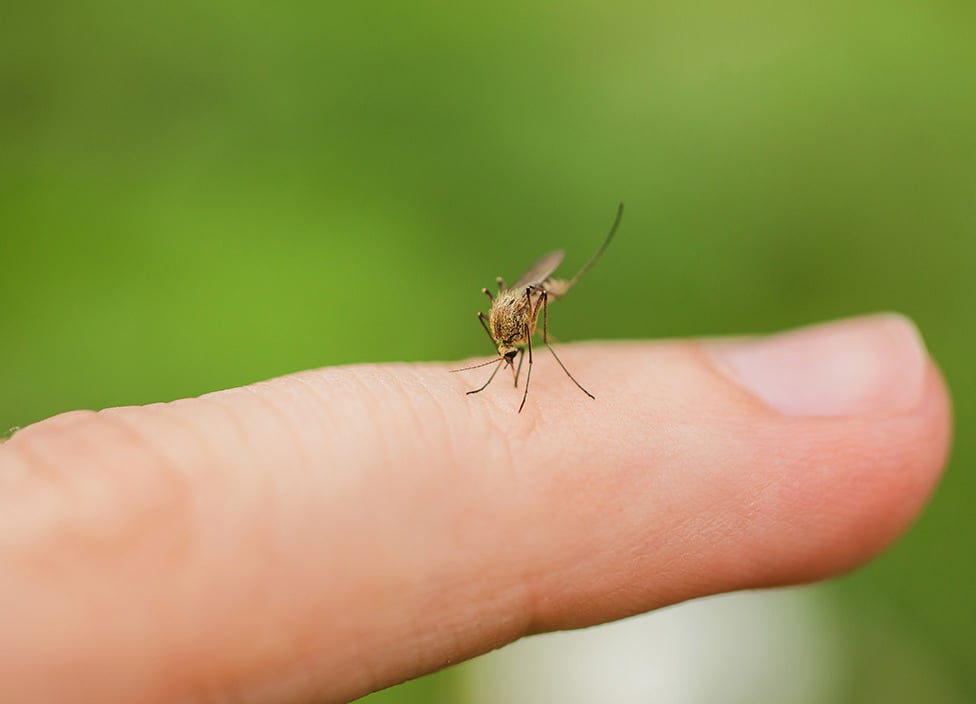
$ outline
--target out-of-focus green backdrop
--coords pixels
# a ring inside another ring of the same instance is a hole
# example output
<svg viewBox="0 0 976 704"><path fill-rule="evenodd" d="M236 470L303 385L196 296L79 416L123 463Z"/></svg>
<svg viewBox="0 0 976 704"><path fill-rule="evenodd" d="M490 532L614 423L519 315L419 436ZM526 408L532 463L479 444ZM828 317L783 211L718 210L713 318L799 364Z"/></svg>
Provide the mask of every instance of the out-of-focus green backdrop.
<svg viewBox="0 0 976 704"><path fill-rule="evenodd" d="M958 417L953 463L927 514L893 550L837 587L838 600L851 606L850 634L860 642L851 702L888 685L886 701L919 702L933 677L976 699L976 615L974 546L976 371L976 4L917 0L801 3L652 2L324 3L177 2L151 4L109 1L20 4L3 9L0 36L0 432L64 410L173 399L320 365L368 361L450 359L492 352L474 316L496 274L514 278L540 253L563 246L569 270L581 264L603 237L619 199L628 203L623 226L612 248L557 314L560 340L760 332L881 308L914 316L952 388ZM375 695L375 702L451 701L450 673ZM927 662L918 675L903 654L886 651L887 631L901 633Z"/></svg>

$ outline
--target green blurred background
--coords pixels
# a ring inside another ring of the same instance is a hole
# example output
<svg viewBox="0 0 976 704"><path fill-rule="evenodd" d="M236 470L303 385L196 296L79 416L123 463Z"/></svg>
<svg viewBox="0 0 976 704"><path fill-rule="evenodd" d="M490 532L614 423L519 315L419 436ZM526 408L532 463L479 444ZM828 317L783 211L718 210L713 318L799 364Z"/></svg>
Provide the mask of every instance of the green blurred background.
<svg viewBox="0 0 976 704"><path fill-rule="evenodd" d="M492 352L474 316L496 274L514 278L540 253L562 246L572 270L599 244L621 199L628 207L617 241L562 310L554 327L560 339L629 338L765 331L879 309L902 310L916 320L948 378L956 402L957 434L952 465L929 510L903 541L875 563L829 588L849 614L845 627L858 648L849 700L919 701L935 681L948 682L955 701L976 701L974 524L976 441L968 430L976 412L976 329L976 4L895 0L860 2L494 2L488 7L441 2L271 3L181 1L155 5L119 1L7 5L0 16L0 433L64 410L174 399L315 366L365 361L452 359ZM452 701L456 674L448 673L374 695L374 702Z"/></svg>

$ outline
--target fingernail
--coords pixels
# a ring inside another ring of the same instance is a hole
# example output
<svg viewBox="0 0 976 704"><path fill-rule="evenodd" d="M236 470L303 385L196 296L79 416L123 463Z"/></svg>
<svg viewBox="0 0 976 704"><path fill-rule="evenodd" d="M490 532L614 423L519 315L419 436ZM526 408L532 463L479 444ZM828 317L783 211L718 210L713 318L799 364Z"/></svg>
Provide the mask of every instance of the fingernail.
<svg viewBox="0 0 976 704"><path fill-rule="evenodd" d="M709 351L722 371L769 406L785 414L800 416L849 416L876 413L907 411L916 405L922 393L928 355L918 330L910 320L898 314L882 314L817 325L754 340L720 341L709 345Z"/></svg>

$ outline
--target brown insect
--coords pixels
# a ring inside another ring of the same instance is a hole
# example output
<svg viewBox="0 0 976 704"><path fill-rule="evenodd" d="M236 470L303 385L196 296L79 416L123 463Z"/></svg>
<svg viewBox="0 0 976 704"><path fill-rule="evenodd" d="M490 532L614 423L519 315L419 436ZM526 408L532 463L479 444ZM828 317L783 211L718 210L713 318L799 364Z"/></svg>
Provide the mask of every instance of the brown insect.
<svg viewBox="0 0 976 704"><path fill-rule="evenodd" d="M533 362L532 337L536 331L540 310L543 314L543 341L570 380L591 399L596 398L576 380L561 361L549 342L548 325L548 302L563 297L597 261L609 245L619 225L624 210L621 202L609 233L597 251L575 276L568 280L552 278L552 274L563 259L564 251L550 252L541 258L509 288L501 277L497 277L498 293L494 297L486 287L481 290L491 301L491 307L487 316L479 310L478 318L492 342L497 348L499 359L452 371L456 372L479 368L495 363L495 368L484 385L466 394L474 394L483 391L491 382L503 364L513 369L514 384L517 389L525 349L528 351L528 366L523 395L518 411L522 410L526 401ZM518 354L518 366L513 365Z"/></svg>

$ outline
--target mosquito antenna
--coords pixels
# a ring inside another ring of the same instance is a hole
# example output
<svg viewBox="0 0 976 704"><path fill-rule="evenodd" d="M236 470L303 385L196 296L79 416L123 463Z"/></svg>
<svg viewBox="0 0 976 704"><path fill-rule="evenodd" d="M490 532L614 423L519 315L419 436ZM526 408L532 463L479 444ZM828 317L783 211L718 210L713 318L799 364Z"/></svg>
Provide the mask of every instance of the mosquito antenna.
<svg viewBox="0 0 976 704"><path fill-rule="evenodd" d="M478 364L462 368L449 370L449 373L452 373L470 370L480 368L499 361L498 357L479 364Z"/></svg>
<svg viewBox="0 0 976 704"><path fill-rule="evenodd" d="M601 256L610 243L616 232L622 217L624 206L622 201L618 207L615 219L609 232L603 243L597 251L575 276L568 283L566 290L570 288L592 267Z"/></svg>

